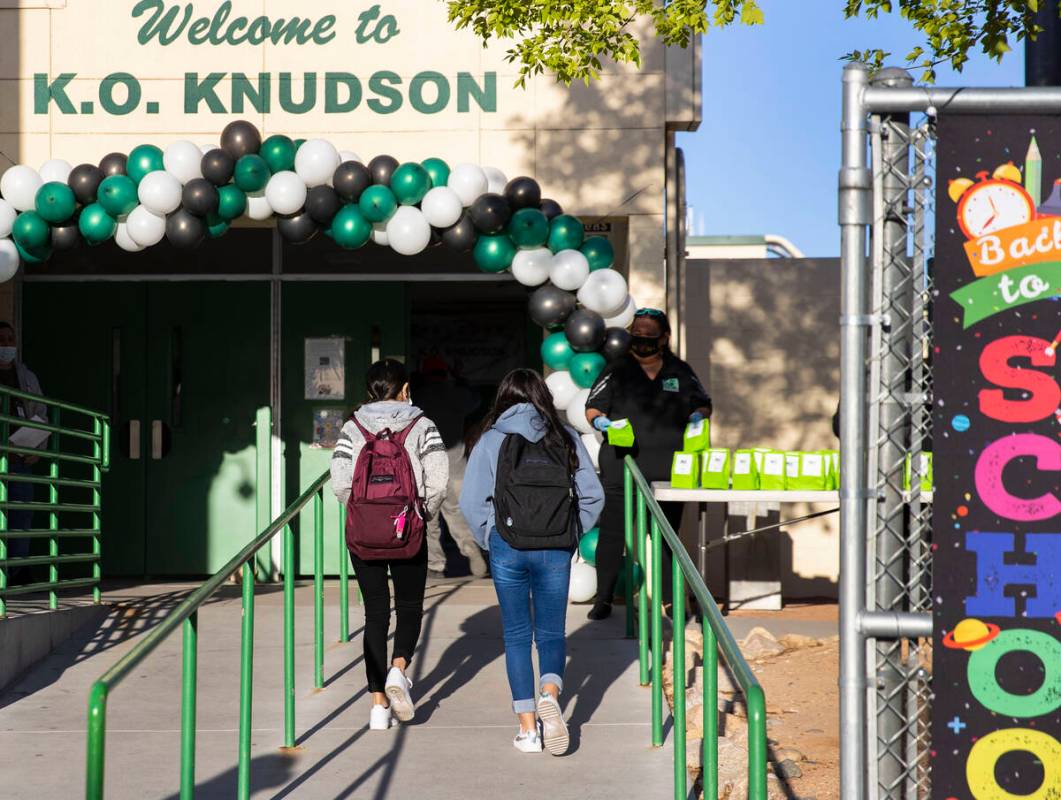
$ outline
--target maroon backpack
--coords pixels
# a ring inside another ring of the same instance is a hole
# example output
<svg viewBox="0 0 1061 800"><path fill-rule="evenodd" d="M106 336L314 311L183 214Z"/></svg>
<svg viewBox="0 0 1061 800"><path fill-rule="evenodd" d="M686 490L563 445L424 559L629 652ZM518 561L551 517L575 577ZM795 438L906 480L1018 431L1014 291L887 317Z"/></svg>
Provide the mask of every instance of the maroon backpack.
<svg viewBox="0 0 1061 800"><path fill-rule="evenodd" d="M406 438L420 419L422 414L396 435L387 429L373 435L354 417L353 421L364 438L364 444L357 458L346 512L345 533L347 545L360 559L367 560L411 558L417 554L422 546L426 527L422 501L419 496L413 467L405 445Z"/></svg>

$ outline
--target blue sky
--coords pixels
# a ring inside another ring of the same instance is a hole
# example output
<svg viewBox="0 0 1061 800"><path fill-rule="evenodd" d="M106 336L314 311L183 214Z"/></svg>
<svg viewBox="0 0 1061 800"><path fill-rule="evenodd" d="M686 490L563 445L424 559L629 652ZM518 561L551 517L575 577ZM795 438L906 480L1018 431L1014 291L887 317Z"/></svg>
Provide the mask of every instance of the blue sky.
<svg viewBox="0 0 1061 800"><path fill-rule="evenodd" d="M899 64L919 39L911 25L894 13L875 20L844 21L842 13L843 0L758 0L765 14L765 25L710 31L703 39L703 121L698 132L678 135L678 144L686 152L688 200L695 210L690 232L712 235L779 234L787 237L808 256L838 255L839 235L836 220L836 184L839 165L840 57L851 50L879 47L894 54L890 63ZM976 53L960 74L941 66L936 85L1018 86L1023 84L1023 54L1018 46L999 64Z"/></svg>

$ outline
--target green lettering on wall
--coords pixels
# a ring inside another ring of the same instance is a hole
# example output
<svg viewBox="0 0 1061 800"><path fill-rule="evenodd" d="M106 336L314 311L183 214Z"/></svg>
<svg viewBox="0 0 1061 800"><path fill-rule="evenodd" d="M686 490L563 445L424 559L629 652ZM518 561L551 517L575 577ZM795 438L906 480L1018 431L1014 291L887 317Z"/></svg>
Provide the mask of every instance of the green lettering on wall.
<svg viewBox="0 0 1061 800"><path fill-rule="evenodd" d="M325 113L330 114L351 112L360 104L362 96L362 89L360 80L354 74L343 72L327 72L325 78ZM347 100L339 100L339 93L340 87L347 87Z"/></svg>
<svg viewBox="0 0 1061 800"><path fill-rule="evenodd" d="M316 102L317 90L317 80L316 73L305 73L303 77L302 101L297 103L293 99L292 85L293 81L291 73L282 71L279 76L279 104L282 110L294 114L303 114L313 109Z"/></svg>
<svg viewBox="0 0 1061 800"><path fill-rule="evenodd" d="M250 43L255 45L260 44L265 41L269 34L269 28L268 19L264 17L257 17L250 23L246 39Z"/></svg>
<svg viewBox="0 0 1061 800"><path fill-rule="evenodd" d="M198 78L198 73L187 72L184 79L184 113L189 114L198 113L199 103L205 101L210 112L216 114L225 114L227 110L216 93L217 84L224 78L225 72L212 72L200 82Z"/></svg>
<svg viewBox="0 0 1061 800"><path fill-rule="evenodd" d="M194 45L204 44L207 40L207 35L211 24L209 19L205 18L199 18L189 26L188 38L189 42Z"/></svg>
<svg viewBox="0 0 1061 800"><path fill-rule="evenodd" d="M49 83L47 73L34 73L34 114L47 114L49 110L49 105L53 100L62 114L76 114L75 107L66 93L66 86L76 77L76 73L62 73L53 81Z"/></svg>
<svg viewBox="0 0 1061 800"><path fill-rule="evenodd" d="M449 103L451 92L449 82L443 73L431 71L424 71L414 76L410 82L409 97L411 104L416 111L426 114L434 114L443 110ZM424 99L424 86L429 83L433 83L436 87L434 91L435 99L429 102Z"/></svg>
<svg viewBox="0 0 1061 800"><path fill-rule="evenodd" d="M133 75L123 72L115 72L105 77L100 84L99 95L100 103L105 112L114 115L127 115L137 108L140 102L142 94L140 83ZM126 102L119 103L114 98L114 88L121 85L126 88Z"/></svg>
<svg viewBox="0 0 1061 800"><path fill-rule="evenodd" d="M152 38L157 37L160 44L169 45L179 37L190 18L193 10L192 3L187 3L184 9L184 16L174 31L173 27L180 12L179 6L174 6L163 13L164 3L160 0L140 0L131 12L133 19L149 12L152 15L139 30L137 37L139 44L147 44Z"/></svg>
<svg viewBox="0 0 1061 800"><path fill-rule="evenodd" d="M390 114L399 110L403 101L401 93L392 86L401 85L402 79L399 74L389 71L378 71L371 76L368 83L370 90L376 93L379 97L370 98L366 103L372 111L381 114ZM384 103L380 98L385 98L391 102Z"/></svg>
<svg viewBox="0 0 1061 800"><path fill-rule="evenodd" d="M244 101L248 100L254 110L260 113L269 113L271 106L271 73L258 73L258 83L256 87L244 73L232 73L231 109L233 113L244 113Z"/></svg>
<svg viewBox="0 0 1061 800"><path fill-rule="evenodd" d="M470 99L474 99L481 110L488 112L496 112L497 103L496 90L496 72L488 72L484 74L483 86L479 85L471 74L466 72L459 72L457 78L457 111L463 113L470 111Z"/></svg>

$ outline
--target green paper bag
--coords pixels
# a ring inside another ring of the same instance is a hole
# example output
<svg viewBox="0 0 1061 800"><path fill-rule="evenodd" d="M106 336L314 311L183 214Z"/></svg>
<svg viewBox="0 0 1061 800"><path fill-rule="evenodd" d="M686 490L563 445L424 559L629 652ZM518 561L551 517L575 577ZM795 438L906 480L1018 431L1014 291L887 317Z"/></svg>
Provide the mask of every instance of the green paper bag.
<svg viewBox="0 0 1061 800"><path fill-rule="evenodd" d="M771 452L771 448L754 448L750 450L754 459L757 472L761 475L762 471L763 458L765 454Z"/></svg>
<svg viewBox="0 0 1061 800"><path fill-rule="evenodd" d="M707 418L702 420L688 423L685 429L683 450L686 452L701 452L710 448L710 422Z"/></svg>
<svg viewBox="0 0 1061 800"><path fill-rule="evenodd" d="M763 490L776 491L785 489L786 455L783 451L770 451L762 454L762 467L760 473L759 488Z"/></svg>
<svg viewBox="0 0 1061 800"><path fill-rule="evenodd" d="M698 454L681 451L676 451L673 457L671 477L671 486L675 488L692 489L698 488Z"/></svg>
<svg viewBox="0 0 1061 800"><path fill-rule="evenodd" d="M839 458L840 454L838 450L831 450L830 453L833 477L833 489L840 489L840 467Z"/></svg>
<svg viewBox="0 0 1061 800"><path fill-rule="evenodd" d="M799 452L797 456L796 473L794 477L786 475L787 488L802 491L824 491L827 487L828 459L820 452Z"/></svg>
<svg viewBox="0 0 1061 800"><path fill-rule="evenodd" d="M759 488L759 474L754 451L745 449L735 451L733 456L731 469L732 475L732 489L742 491L752 491Z"/></svg>
<svg viewBox="0 0 1061 800"><path fill-rule="evenodd" d="M785 461L785 489L795 489L798 483L799 475L800 451L787 451L784 453Z"/></svg>
<svg viewBox="0 0 1061 800"><path fill-rule="evenodd" d="M920 455L920 463L917 475L921 491L932 491L933 487L933 474L932 453L923 451ZM911 454L907 453L905 460L903 486L904 490L911 491L913 484Z"/></svg>
<svg viewBox="0 0 1061 800"><path fill-rule="evenodd" d="M631 422L627 419L619 419L611 422L610 426L606 429L608 442L611 446L629 448L634 445L635 437Z"/></svg>
<svg viewBox="0 0 1061 800"><path fill-rule="evenodd" d="M820 450L819 453L823 460L823 466L825 473L825 489L831 491L837 489L837 474L832 455L834 451L828 450Z"/></svg>
<svg viewBox="0 0 1061 800"><path fill-rule="evenodd" d="M730 450L723 448L712 448L701 453L701 467L700 484L702 488L728 490L730 485Z"/></svg>

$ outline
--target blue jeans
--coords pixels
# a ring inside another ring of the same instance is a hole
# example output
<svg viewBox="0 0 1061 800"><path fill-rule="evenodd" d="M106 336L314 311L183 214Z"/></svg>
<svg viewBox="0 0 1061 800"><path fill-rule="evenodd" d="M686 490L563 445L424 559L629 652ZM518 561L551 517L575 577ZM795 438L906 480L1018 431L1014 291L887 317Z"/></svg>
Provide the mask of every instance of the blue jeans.
<svg viewBox="0 0 1061 800"><path fill-rule="evenodd" d="M23 481L7 481L8 500L12 502L34 502L34 485ZM31 529L34 512L25 510L13 510L8 512L8 531ZM25 557L30 554L30 538L8 538L8 558L15 558ZM33 470L22 458L12 457L9 461L9 469L10 473L26 475L32 474Z"/></svg>
<svg viewBox="0 0 1061 800"><path fill-rule="evenodd" d="M532 712L537 708L531 649L532 640L536 644L541 675L539 687L552 682L561 689L566 658L565 628L572 549L517 550L504 541L495 528L491 530L488 541L491 572L502 615L507 673L513 700L513 711L518 714Z"/></svg>

